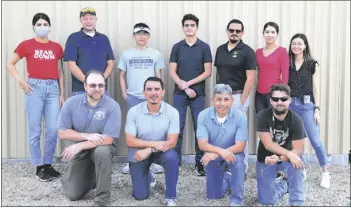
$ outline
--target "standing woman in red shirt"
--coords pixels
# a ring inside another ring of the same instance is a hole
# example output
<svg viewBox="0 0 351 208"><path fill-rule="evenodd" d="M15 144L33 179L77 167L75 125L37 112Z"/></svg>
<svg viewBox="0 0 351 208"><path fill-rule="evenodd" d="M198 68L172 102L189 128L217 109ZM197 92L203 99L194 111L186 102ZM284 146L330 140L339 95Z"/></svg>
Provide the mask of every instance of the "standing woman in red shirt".
<svg viewBox="0 0 351 208"><path fill-rule="evenodd" d="M36 35L35 37L24 41L19 44L7 64L7 68L11 74L19 84L25 93L25 110L27 115L29 136L28 140L30 153L31 162L36 168L36 174L40 181L49 181L53 178L62 175L52 168L52 164L57 142L58 134L58 130L56 126L57 121L60 111L60 107L64 103L63 86L63 72L61 68L61 59L63 56L63 49L59 44L48 39L51 25L49 17L43 13L37 13L32 20L33 29ZM24 57L26 58L28 77L28 82L21 78L16 70L15 64ZM42 157L40 147L41 123L43 115L45 124L45 141L44 156Z"/></svg>
<svg viewBox="0 0 351 208"><path fill-rule="evenodd" d="M306 35L298 33L291 38L289 50L290 66L289 85L291 89L291 94L292 100L290 105L290 109L296 112L303 120L307 135L312 146L316 153L320 165L322 169L321 181L320 186L324 188L330 188L330 175L327 169L328 160L326 151L320 137L319 127L320 119L320 110L319 106L320 102L320 93L318 75L319 71L319 66L316 60L312 58L308 41ZM303 161L304 157L302 157Z"/></svg>
<svg viewBox="0 0 351 208"><path fill-rule="evenodd" d="M265 48L260 48L256 50L256 56L258 67L258 82L255 99L255 105L257 113L262 110L270 106L270 102L269 91L271 86L275 84L288 84L289 68L289 59L287 49L277 44L276 40L279 33L279 29L278 25L274 22L267 22L264 26L263 30L263 34L266 44Z"/></svg>

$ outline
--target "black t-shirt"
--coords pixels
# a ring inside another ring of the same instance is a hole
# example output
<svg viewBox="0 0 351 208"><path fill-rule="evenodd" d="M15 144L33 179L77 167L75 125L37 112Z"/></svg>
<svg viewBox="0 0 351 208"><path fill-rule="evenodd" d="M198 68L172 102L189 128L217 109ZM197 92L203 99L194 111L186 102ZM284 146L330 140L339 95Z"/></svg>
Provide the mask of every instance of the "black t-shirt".
<svg viewBox="0 0 351 208"><path fill-rule="evenodd" d="M279 120L273 116L273 111L272 107L267 108L261 111L257 114L257 132L270 132L272 136L273 141L277 143L282 147L289 150L292 150L292 140L298 140L303 139L307 137L302 118L298 114L293 111L289 110L287 115L283 121ZM261 140L259 143L257 159L260 162L264 162L266 157L274 154L267 150L264 146Z"/></svg>
<svg viewBox="0 0 351 208"><path fill-rule="evenodd" d="M214 65L217 69L219 77L219 80L217 84L222 83L227 84L231 87L233 91L236 90L243 90L247 79L246 72L248 70L257 70L257 66L256 57L255 51L247 45L241 41L240 41L234 49L228 51L228 42L218 47L216 52Z"/></svg>

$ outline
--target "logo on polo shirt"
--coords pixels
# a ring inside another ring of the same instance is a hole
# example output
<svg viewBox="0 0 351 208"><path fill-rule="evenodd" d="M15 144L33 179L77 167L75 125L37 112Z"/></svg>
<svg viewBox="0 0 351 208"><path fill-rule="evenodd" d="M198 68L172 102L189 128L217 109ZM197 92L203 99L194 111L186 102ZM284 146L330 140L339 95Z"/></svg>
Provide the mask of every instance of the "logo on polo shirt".
<svg viewBox="0 0 351 208"><path fill-rule="evenodd" d="M236 58L238 54L238 52L236 51L233 52L233 57Z"/></svg>
<svg viewBox="0 0 351 208"><path fill-rule="evenodd" d="M101 120L105 118L105 113L102 111L96 111L94 115L94 118L98 120Z"/></svg>

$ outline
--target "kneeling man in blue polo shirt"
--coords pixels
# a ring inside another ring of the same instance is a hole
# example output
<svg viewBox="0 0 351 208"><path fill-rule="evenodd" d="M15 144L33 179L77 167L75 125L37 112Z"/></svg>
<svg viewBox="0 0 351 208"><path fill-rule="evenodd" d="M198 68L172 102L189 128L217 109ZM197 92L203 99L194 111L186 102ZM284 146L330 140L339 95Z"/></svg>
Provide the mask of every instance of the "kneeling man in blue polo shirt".
<svg viewBox="0 0 351 208"><path fill-rule="evenodd" d="M198 119L197 138L200 149L205 152L201 160L206 170L206 197L209 199L219 199L223 197L227 190L231 189L230 201L232 206L237 206L242 204L243 200L245 169L244 156L245 158L244 149L248 137L247 116L241 111L231 107L233 103L232 90L229 85L221 84L217 84L214 90L214 94L212 100L214 106L203 110L199 115ZM225 170L227 164L231 172Z"/></svg>
<svg viewBox="0 0 351 208"><path fill-rule="evenodd" d="M126 136L126 143L128 147L128 158L132 183L133 189L132 195L138 200L142 200L148 198L150 191L150 186L155 186L155 180L149 170L152 163L162 165L165 171L165 181L166 187L165 202L167 206L176 206L176 186L178 181L179 167L179 158L177 152L173 149L176 145L179 132L179 114L177 110L170 105L162 101L165 91L162 80L157 77L149 77L144 83L144 91L145 101L132 107L128 112L125 128Z"/></svg>
<svg viewBox="0 0 351 208"><path fill-rule="evenodd" d="M63 106L58 121L59 139L72 141L75 143L65 148L62 154L62 159L68 161L68 167L61 181L63 189L68 198L73 201L81 199L87 193L92 189L96 188L94 200L96 206L108 206L111 193L112 158L116 155L116 139L120 137L121 119L121 112L120 105L114 100L104 94L106 85L103 72L92 70L86 73L84 86L86 93L77 95L69 98Z"/></svg>

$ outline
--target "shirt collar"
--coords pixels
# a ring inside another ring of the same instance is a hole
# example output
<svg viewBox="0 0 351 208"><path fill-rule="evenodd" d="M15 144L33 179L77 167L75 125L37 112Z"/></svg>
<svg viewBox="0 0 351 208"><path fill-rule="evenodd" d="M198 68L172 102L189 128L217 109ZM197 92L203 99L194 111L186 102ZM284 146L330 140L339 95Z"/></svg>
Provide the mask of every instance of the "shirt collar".
<svg viewBox="0 0 351 208"><path fill-rule="evenodd" d="M211 112L211 119L215 121L218 125L219 124L217 118L216 111L214 107L212 107ZM226 122L230 118L234 117L234 113L233 108L231 108L227 116L227 117L224 122Z"/></svg>
<svg viewBox="0 0 351 208"><path fill-rule="evenodd" d="M142 110L143 114L148 114L152 115L152 114L149 110L147 106L147 101L146 101L144 102L143 102L142 106ZM165 106L164 102L162 101L161 100L161 105L159 111L155 114L157 115L162 114L164 112Z"/></svg>
<svg viewBox="0 0 351 208"><path fill-rule="evenodd" d="M193 46L196 45L200 44L200 40L198 37L196 41L193 45ZM185 40L184 38L181 43L181 44L185 45L189 45L188 44Z"/></svg>
<svg viewBox="0 0 351 208"><path fill-rule="evenodd" d="M242 40L240 40L238 44L232 49L229 51L229 52L233 50L240 49L242 48L244 44ZM226 50L228 51L228 45L229 41L227 41L225 45L224 45Z"/></svg>
<svg viewBox="0 0 351 208"><path fill-rule="evenodd" d="M101 107L105 101L106 99L106 95L103 95L99 102L98 102L96 106L92 107L94 108ZM87 101L87 93L84 93L84 95L82 99L83 99L83 103L90 107Z"/></svg>
<svg viewBox="0 0 351 208"><path fill-rule="evenodd" d="M88 35L83 31L83 27L82 29L81 27L80 32L82 36L85 36L92 37ZM95 28L95 32L94 36L99 36L102 34L98 32L97 32Z"/></svg>

